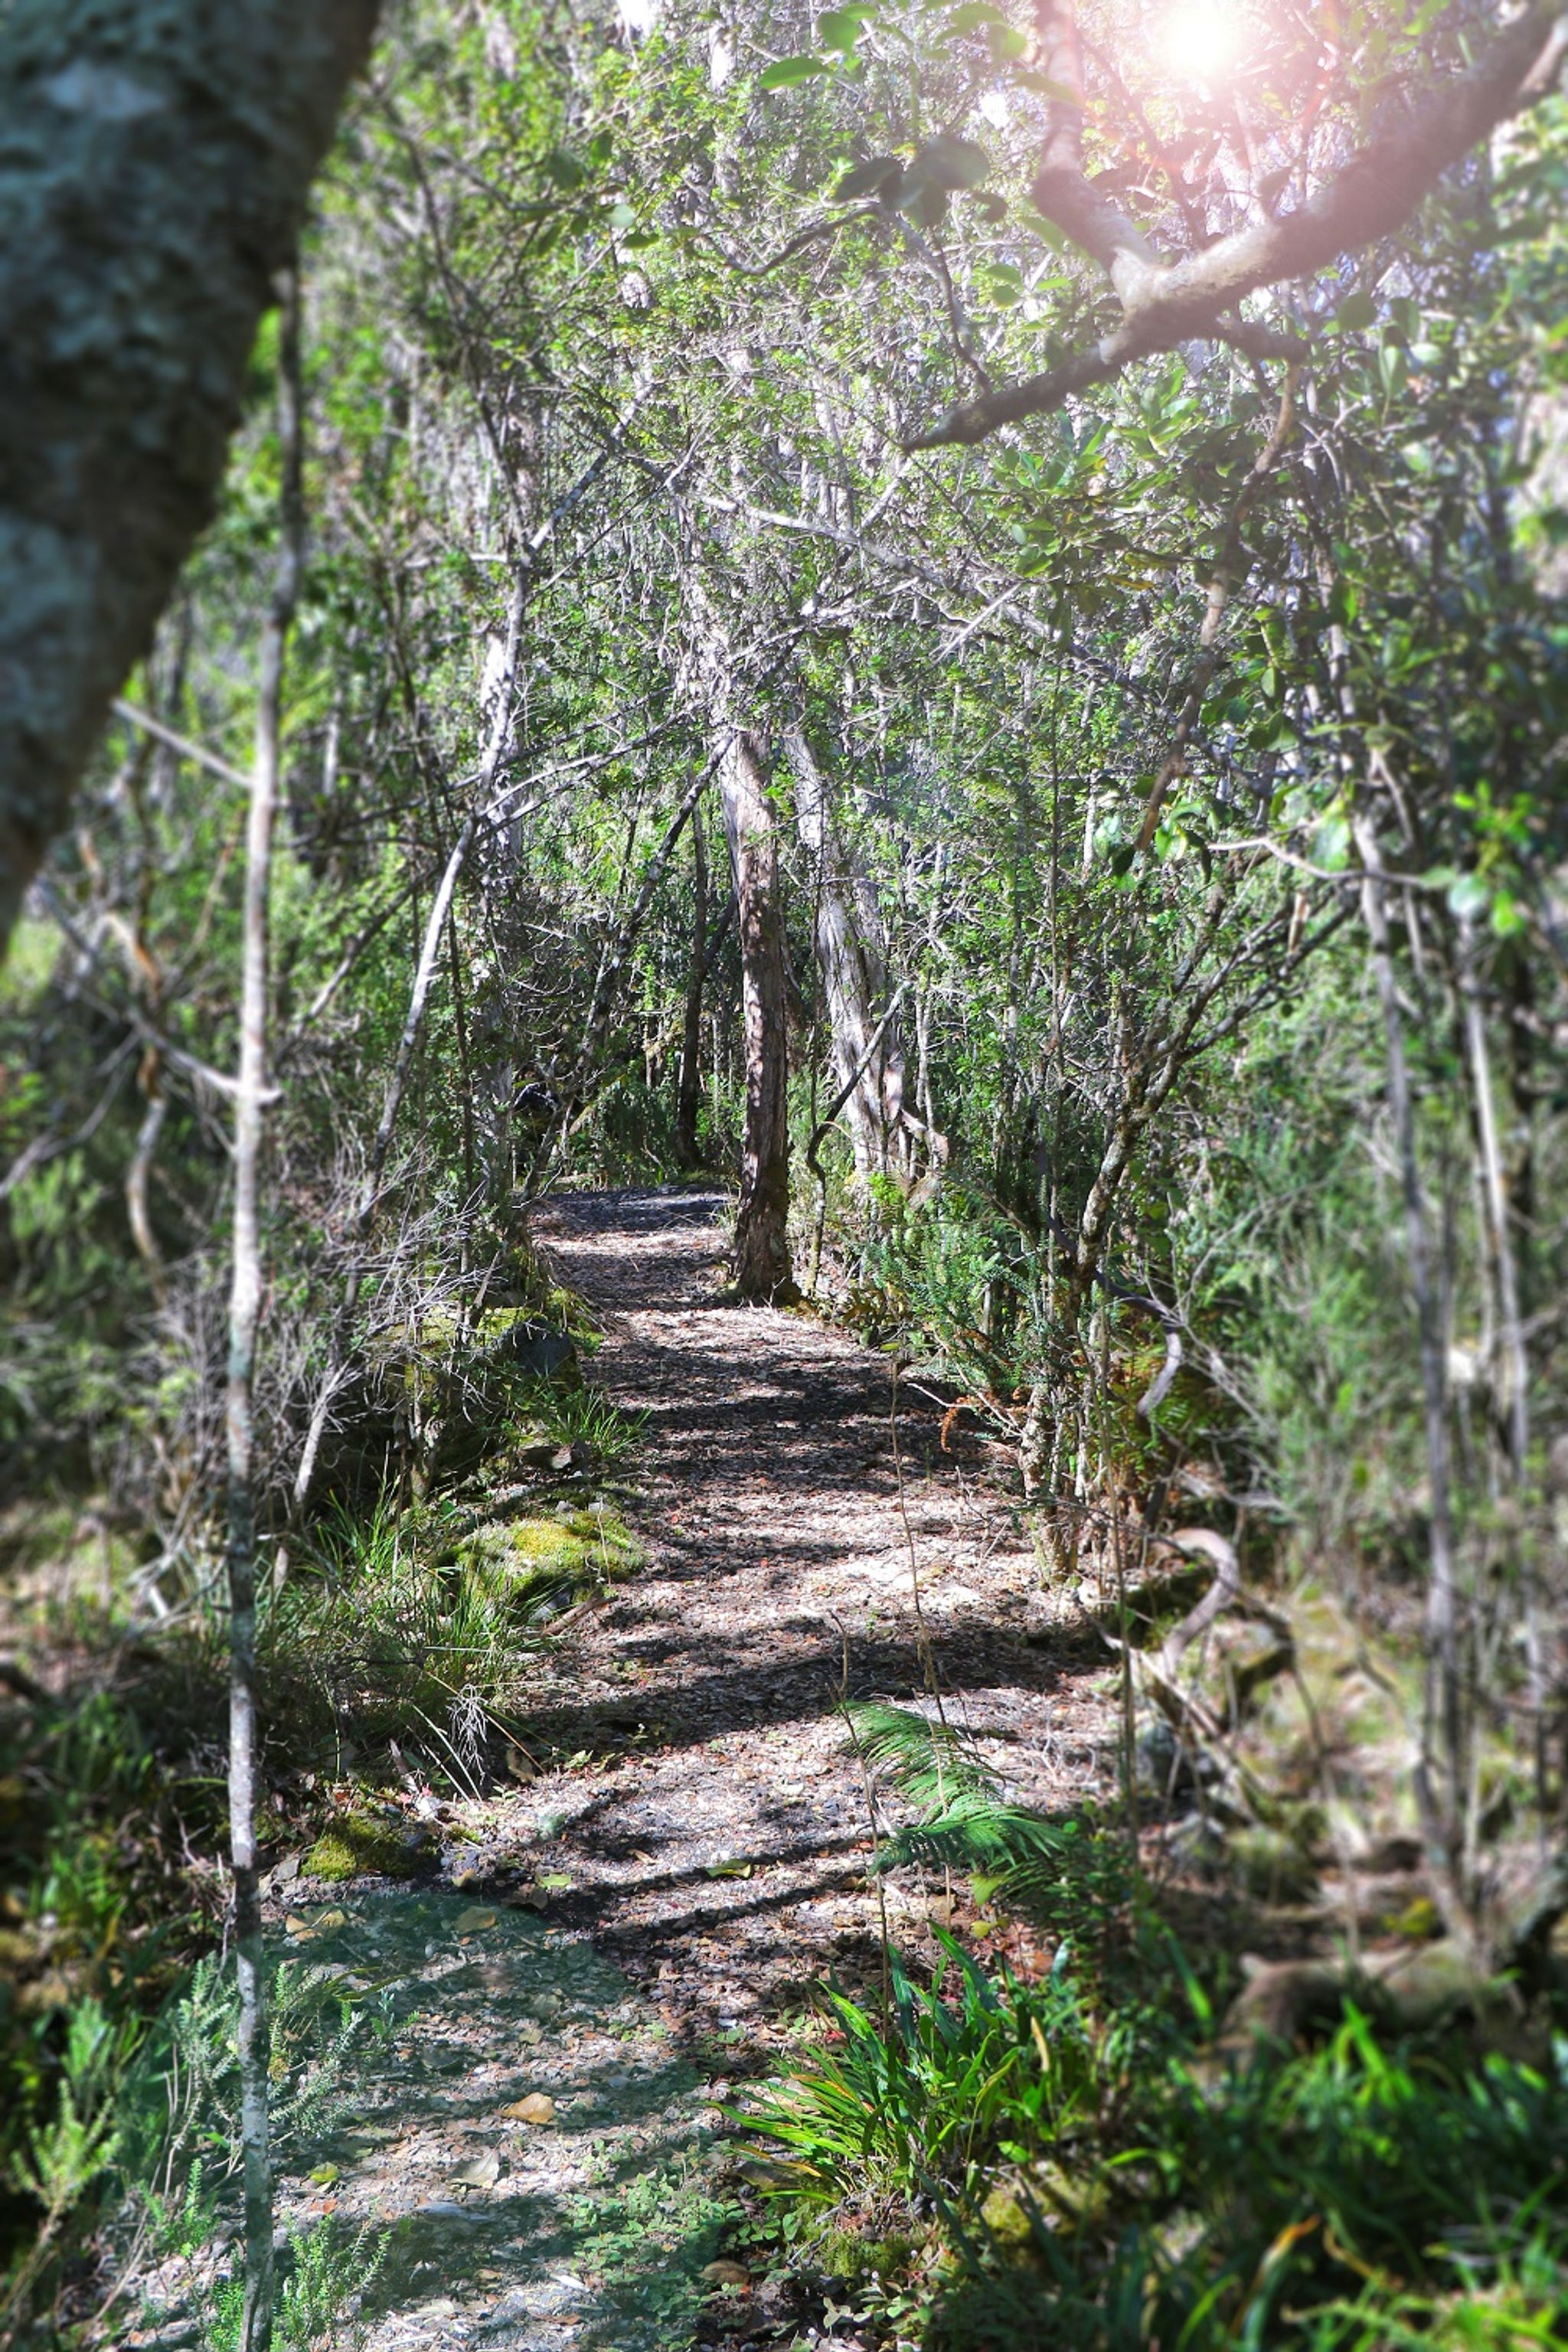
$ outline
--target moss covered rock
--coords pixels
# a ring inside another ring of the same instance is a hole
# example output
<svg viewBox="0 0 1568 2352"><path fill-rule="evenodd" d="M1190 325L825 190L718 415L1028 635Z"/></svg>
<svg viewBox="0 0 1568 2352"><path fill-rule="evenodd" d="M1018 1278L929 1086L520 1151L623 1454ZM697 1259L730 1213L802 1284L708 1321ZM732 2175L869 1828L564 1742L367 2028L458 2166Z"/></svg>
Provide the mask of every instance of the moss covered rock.
<svg viewBox="0 0 1568 2352"><path fill-rule="evenodd" d="M991 2240L997 2248L1017 2257L1033 2245L1036 2225L1014 2186L998 2183L988 2191L982 2204L979 2215Z"/></svg>
<svg viewBox="0 0 1568 2352"><path fill-rule="evenodd" d="M1285 1828L1257 1822L1233 1832L1228 1842L1230 1863L1239 1883L1255 1897L1265 1902L1297 1903L1310 1900L1318 1888L1317 1872L1302 1840Z"/></svg>
<svg viewBox="0 0 1568 2352"><path fill-rule="evenodd" d="M623 1523L613 1514L585 1511L493 1521L471 1532L459 1549L458 1564L493 1590L503 1588L512 1598L526 1599L544 1586L563 1586L582 1594L632 1573L640 1557Z"/></svg>
<svg viewBox="0 0 1568 2352"><path fill-rule="evenodd" d="M886 2281L895 2278L907 2268L914 2250L914 2241L906 2233L874 2238L850 2227L834 2226L826 2231L814 2251L816 2263L826 2276L842 2283L856 2284L874 2277Z"/></svg>
<svg viewBox="0 0 1568 2352"><path fill-rule="evenodd" d="M421 1849L391 1825L363 1815L347 1814L333 1822L307 1853L303 1864L305 1874L337 1883L363 1875L410 1876L418 1866Z"/></svg>

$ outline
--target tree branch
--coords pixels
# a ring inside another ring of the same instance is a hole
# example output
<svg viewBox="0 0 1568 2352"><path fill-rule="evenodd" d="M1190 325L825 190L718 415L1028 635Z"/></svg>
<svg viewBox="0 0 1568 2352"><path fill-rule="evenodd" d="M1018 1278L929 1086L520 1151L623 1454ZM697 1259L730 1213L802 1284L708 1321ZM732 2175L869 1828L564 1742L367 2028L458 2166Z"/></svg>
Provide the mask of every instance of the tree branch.
<svg viewBox="0 0 1568 2352"><path fill-rule="evenodd" d="M1046 163L1032 191L1037 206L1104 268L1123 306L1123 324L1098 344L1042 373L962 405L902 446L909 450L977 444L1007 425L1059 409L1075 394L1117 376L1133 361L1195 339L1222 339L1258 355L1255 338L1271 331L1224 319L1238 299L1263 288L1309 276L1399 228L1443 175L1498 124L1552 93L1568 57L1568 17L1558 0L1536 0L1469 70L1433 86L1425 99L1361 150L1317 192L1284 218L1252 224L1174 264L1164 264L1140 232L1082 173L1073 159L1075 142L1061 119L1076 112L1063 101L1053 106Z"/></svg>

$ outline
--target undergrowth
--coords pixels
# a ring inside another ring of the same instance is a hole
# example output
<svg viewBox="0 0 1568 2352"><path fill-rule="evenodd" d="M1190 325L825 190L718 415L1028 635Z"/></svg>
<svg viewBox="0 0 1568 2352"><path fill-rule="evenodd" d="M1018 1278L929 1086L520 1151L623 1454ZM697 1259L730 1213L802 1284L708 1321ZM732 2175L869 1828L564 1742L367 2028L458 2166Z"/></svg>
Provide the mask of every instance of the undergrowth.
<svg viewBox="0 0 1568 2352"><path fill-rule="evenodd" d="M988 1971L942 1931L939 1974L924 1986L889 1952L884 1998L857 2000L835 1983L823 1990L819 2036L741 2118L766 2152L752 2168L797 2266L832 2283L829 2304L879 2342L943 2352L1008 2352L1037 2344L1078 2352L1219 2352L1219 2347L1295 2346L1302 2352L1372 2352L1394 2346L1510 2347L1563 2343L1568 2317L1568 2039L1553 2036L1544 2063L1477 2050L1459 2034L1383 2038L1352 2002L1318 2047L1215 2051L1214 1992L1158 1916L1118 1832L1086 1822L1076 1834L1003 1804L984 1765L959 1737L915 1714L855 1710L861 1751L915 1803L916 1820L882 1846L880 1860L921 1858L970 1869L1056 1939L1048 1973L1031 1982L1003 1967Z"/></svg>
<svg viewBox="0 0 1568 2352"><path fill-rule="evenodd" d="M216 1532L196 1527L181 1571L162 1577L168 1614L153 1626L136 1612L134 1561L116 1559L117 1577L64 1579L26 1640L74 1657L80 1696L49 1696L21 1673L15 1701L0 1696L0 2343L26 2309L89 2311L94 2264L118 2214L135 2206L143 2254L195 2242L230 2167L231 1989L205 1958L222 1921L227 1624ZM399 1874L426 1866L427 1833L406 1815L406 1780L466 1798L480 1791L523 1722L542 1653L569 1632L574 1611L637 1564L637 1552L602 1483L636 1451L641 1427L582 1380L494 1375L487 1391L500 1416L467 1475L417 1499L395 1478L363 1507L341 1496L278 1542L263 1579L260 1638L268 1789L260 1821L264 1866L293 1847L317 1875ZM283 1971L276 1981L277 2135L308 2127L311 2102L348 2046L319 2044L326 2002ZM368 2280L376 2249L323 2242L295 2249L280 2315L283 2342L320 2341L319 2309L329 2273L341 2308ZM225 2287L214 2279L205 2320L216 2347L226 2342ZM363 2033L367 2020L343 2012L342 2035Z"/></svg>

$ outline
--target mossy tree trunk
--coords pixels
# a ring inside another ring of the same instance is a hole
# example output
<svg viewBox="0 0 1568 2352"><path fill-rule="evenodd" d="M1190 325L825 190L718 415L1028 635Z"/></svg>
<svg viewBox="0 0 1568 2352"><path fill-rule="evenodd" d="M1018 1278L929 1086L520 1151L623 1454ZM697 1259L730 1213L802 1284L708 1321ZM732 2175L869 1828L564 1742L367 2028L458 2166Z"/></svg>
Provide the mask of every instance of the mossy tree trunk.
<svg viewBox="0 0 1568 2352"><path fill-rule="evenodd" d="M48 843L65 824L70 793L121 684L146 648L181 563L212 511L258 320L299 234L311 178L329 143L343 89L365 55L376 16L370 0L15 0L0 18L0 946Z"/></svg>

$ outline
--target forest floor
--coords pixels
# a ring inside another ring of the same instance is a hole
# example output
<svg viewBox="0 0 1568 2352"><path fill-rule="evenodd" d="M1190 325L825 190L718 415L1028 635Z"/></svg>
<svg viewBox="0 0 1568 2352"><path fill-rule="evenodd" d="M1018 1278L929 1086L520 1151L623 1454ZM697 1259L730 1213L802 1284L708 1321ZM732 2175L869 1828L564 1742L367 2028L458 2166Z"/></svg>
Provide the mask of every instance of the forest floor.
<svg viewBox="0 0 1568 2352"><path fill-rule="evenodd" d="M1011 1452L943 1429L943 1404L892 1379L889 1361L804 1313L722 1307L718 1196L666 1190L563 1196L539 1217L535 1235L556 1276L584 1297L605 1331L592 1375L623 1412L646 1416L630 1517L645 1561L545 1664L535 1722L542 1769L521 1787L444 1811L442 1885L279 1884L272 1901L279 1945L354 1985L391 1988L393 2033L355 2052L348 2109L280 2186L284 2221L397 2225L395 2258L368 2295L370 2352L480 2344L521 2352L675 2352L695 2338L732 2346L857 2340L807 2330L761 2264L724 2286L700 2273L716 2256L745 2259L721 2107L799 2032L813 1982L831 1972L853 1988L878 1979L881 1903L893 1941L918 1957L945 1906L912 1876L872 1883L866 1792L840 1708L844 1696L924 1703L928 1643L949 1719L966 1727L1022 1801L1049 1810L1112 1789L1117 1736L1106 1654L1049 1631L1031 1609L1040 1573L1005 1476ZM544 2124L515 2112L531 2095L554 2101Z"/></svg>

